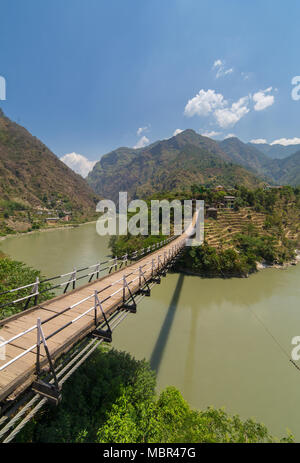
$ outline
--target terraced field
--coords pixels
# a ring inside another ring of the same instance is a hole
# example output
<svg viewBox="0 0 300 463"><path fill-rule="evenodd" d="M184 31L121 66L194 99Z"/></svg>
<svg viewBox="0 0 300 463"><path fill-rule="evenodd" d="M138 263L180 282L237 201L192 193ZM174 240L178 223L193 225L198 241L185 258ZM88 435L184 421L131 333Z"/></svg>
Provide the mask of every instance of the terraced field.
<svg viewBox="0 0 300 463"><path fill-rule="evenodd" d="M243 232L247 226L251 225L256 229L258 233L271 234L274 232L276 227L269 228L268 230L264 229L265 222L267 217L266 214L255 212L252 208L248 207L236 211L229 209L222 209L218 211L218 219L208 218L205 219L205 239L209 245L215 247L223 249L233 248L232 240L236 234ZM287 238L295 241L295 248L298 244L300 228L299 223L299 218L288 209L284 211L286 215L283 221L283 235ZM278 246L282 243L279 241ZM278 232L278 227L276 231Z"/></svg>

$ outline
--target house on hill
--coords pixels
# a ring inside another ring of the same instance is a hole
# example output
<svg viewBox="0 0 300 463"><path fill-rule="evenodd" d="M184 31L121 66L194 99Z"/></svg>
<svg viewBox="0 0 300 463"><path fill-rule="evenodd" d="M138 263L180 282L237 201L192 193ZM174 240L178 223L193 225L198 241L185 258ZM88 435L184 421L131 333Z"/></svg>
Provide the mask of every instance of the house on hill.
<svg viewBox="0 0 300 463"><path fill-rule="evenodd" d="M214 191L218 191L216 192L220 191L224 191L224 187L221 185L219 185L215 187L214 190Z"/></svg>
<svg viewBox="0 0 300 463"><path fill-rule="evenodd" d="M227 195L228 196L224 196L223 200L225 204L225 207L228 208L233 209L234 207L234 203L235 205L236 198L235 196L231 196Z"/></svg>
<svg viewBox="0 0 300 463"><path fill-rule="evenodd" d="M46 217L46 222L48 225L52 225L57 223L59 221L59 217L48 217L47 219Z"/></svg>
<svg viewBox="0 0 300 463"><path fill-rule="evenodd" d="M265 185L264 188L266 190L273 190L271 189L279 190L285 188L281 185L273 186L269 185Z"/></svg>

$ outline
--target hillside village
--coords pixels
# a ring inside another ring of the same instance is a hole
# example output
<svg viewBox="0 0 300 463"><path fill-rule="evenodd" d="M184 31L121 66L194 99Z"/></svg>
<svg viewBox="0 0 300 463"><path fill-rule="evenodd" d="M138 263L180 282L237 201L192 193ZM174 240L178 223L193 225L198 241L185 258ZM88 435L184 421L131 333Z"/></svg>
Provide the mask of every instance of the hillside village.
<svg viewBox="0 0 300 463"><path fill-rule="evenodd" d="M265 225L268 215L264 212L257 212L254 207L239 207L239 200L236 195L237 190L233 188L227 189L219 185L211 190L217 193L224 195L210 203L205 203L205 240L209 245L221 249L234 248L232 240L234 236L250 226L258 233L265 232L266 228ZM285 224L285 237L297 242L298 236L297 230L291 229L292 225L291 220ZM284 190L284 186L271 186L266 184L264 190L267 192Z"/></svg>
<svg viewBox="0 0 300 463"><path fill-rule="evenodd" d="M3 236L18 233L25 233L35 230L74 225L86 221L86 217L81 218L77 211L67 210L61 207L55 208L49 208L41 206L33 206L31 207L22 203L14 201L2 200L0 203L0 236ZM90 217L94 218L91 214Z"/></svg>
<svg viewBox="0 0 300 463"><path fill-rule="evenodd" d="M229 189L219 186L213 189L204 189L200 186L192 187L195 197L201 199L206 199L205 212L205 240L202 248L188 249L178 268L181 270L207 276L211 275L246 276L250 273L266 266L277 266L284 269L286 265L297 263L299 259L300 235L300 212L299 189L290 187L265 185L264 189L258 189L253 191L240 187Z"/></svg>

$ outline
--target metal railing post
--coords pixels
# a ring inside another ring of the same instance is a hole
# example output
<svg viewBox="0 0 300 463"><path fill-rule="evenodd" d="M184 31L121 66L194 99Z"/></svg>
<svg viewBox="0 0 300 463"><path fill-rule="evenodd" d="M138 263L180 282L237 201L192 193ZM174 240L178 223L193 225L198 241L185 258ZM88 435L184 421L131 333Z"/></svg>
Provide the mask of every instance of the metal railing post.
<svg viewBox="0 0 300 463"><path fill-rule="evenodd" d="M97 315L97 290L95 290L94 293L94 316L95 326L97 327L98 322Z"/></svg>
<svg viewBox="0 0 300 463"><path fill-rule="evenodd" d="M58 392L59 390L59 386L56 374L53 363L44 334L42 329L42 325L39 317L37 320L37 328L39 335L38 333L39 339L38 337L39 343L39 348L42 342L43 343L45 351L48 361L51 373L52 373L53 378L55 387ZM38 354L37 361L39 362L40 349L38 349ZM38 363L38 368L40 368L39 364Z"/></svg>
<svg viewBox="0 0 300 463"><path fill-rule="evenodd" d="M33 284L30 295L27 298L25 306L23 310L26 310L28 307L33 296L34 298L34 305L37 305L37 301L39 290L39 279L37 276L36 280L37 281Z"/></svg>
<svg viewBox="0 0 300 463"><path fill-rule="evenodd" d="M35 296L34 301L34 305L37 305L39 292L39 277L37 277L36 280L36 282L34 286L34 290Z"/></svg>
<svg viewBox="0 0 300 463"><path fill-rule="evenodd" d="M74 270L72 278L73 279L72 286L73 290L74 290L76 285L77 271L76 267L74 267Z"/></svg>
<svg viewBox="0 0 300 463"><path fill-rule="evenodd" d="M123 303L125 303L126 297L126 277L124 273L123 278Z"/></svg>
<svg viewBox="0 0 300 463"><path fill-rule="evenodd" d="M36 367L36 373L38 377L40 374L40 353L41 335L40 336L41 328L41 320L39 317L37 320L37 348Z"/></svg>

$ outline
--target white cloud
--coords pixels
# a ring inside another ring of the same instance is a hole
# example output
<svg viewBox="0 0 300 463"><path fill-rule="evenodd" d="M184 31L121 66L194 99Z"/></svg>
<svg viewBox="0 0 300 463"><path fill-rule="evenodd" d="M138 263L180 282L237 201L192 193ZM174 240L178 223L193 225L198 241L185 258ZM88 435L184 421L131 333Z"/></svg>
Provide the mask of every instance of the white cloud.
<svg viewBox="0 0 300 463"><path fill-rule="evenodd" d="M203 136L205 136L211 138L215 137L221 134L221 132L213 131L207 131L200 134Z"/></svg>
<svg viewBox="0 0 300 463"><path fill-rule="evenodd" d="M249 141L251 142L249 143L258 144L267 144L267 140L265 139L253 139Z"/></svg>
<svg viewBox="0 0 300 463"><path fill-rule="evenodd" d="M277 90L270 87L268 88L257 92L252 95L245 96L236 101L231 104L227 101L221 93L216 93L216 91L211 89L207 90L201 89L198 94L189 100L186 105L184 111L184 116L191 117L197 115L202 117L213 116L221 128L233 127L237 122L250 112L250 102L254 101L254 111L260 111L274 104L275 98L270 92ZM217 60L214 64L214 67L220 66L221 60Z"/></svg>
<svg viewBox="0 0 300 463"><path fill-rule="evenodd" d="M213 68L219 67L223 65L223 64L222 60L219 59L215 61L213 65Z"/></svg>
<svg viewBox="0 0 300 463"><path fill-rule="evenodd" d="M223 72L219 71L217 74L217 77L219 77L223 75L227 75L233 73L233 68L229 68L231 69L224 70Z"/></svg>
<svg viewBox="0 0 300 463"><path fill-rule="evenodd" d="M217 109L214 114L220 127L224 128L228 127L233 126L243 117L249 112L248 104L249 102L249 97L241 97L238 101L234 103L229 107L221 109Z"/></svg>
<svg viewBox="0 0 300 463"><path fill-rule="evenodd" d="M140 138L137 143L133 148L136 149L144 147L149 144L150 140L145 136L144 136Z"/></svg>
<svg viewBox="0 0 300 463"><path fill-rule="evenodd" d="M244 80L248 80L250 78L250 74L244 73L246 72L241 72L241 76L242 76Z"/></svg>
<svg viewBox="0 0 300 463"><path fill-rule="evenodd" d="M220 77L228 75L233 73L233 68L230 68L226 69L225 66L225 62L220 59L219 59L215 61L213 65L213 69L216 70L216 78L220 78Z"/></svg>
<svg viewBox="0 0 300 463"><path fill-rule="evenodd" d="M272 90L272 87L269 87L268 89L262 90L258 92L253 95L253 101L255 102L254 109L256 111L261 111L274 104L275 99L273 95L269 94Z"/></svg>
<svg viewBox="0 0 300 463"><path fill-rule="evenodd" d="M277 139L270 143L270 145L281 145L285 146L294 145L300 144L300 138L295 137L290 139L285 138ZM256 144L266 144L268 143L266 139L253 139L249 142Z"/></svg>
<svg viewBox="0 0 300 463"><path fill-rule="evenodd" d="M177 129L173 132L173 136L175 136L181 133L182 131L183 133L183 130L178 128L179 129Z"/></svg>
<svg viewBox="0 0 300 463"><path fill-rule="evenodd" d="M137 135L139 136L144 132L149 130L150 129L150 125L146 125L148 126L140 127L139 127L137 131Z"/></svg>
<svg viewBox="0 0 300 463"><path fill-rule="evenodd" d="M236 134L232 133L230 133L226 135L224 139L226 139L236 137Z"/></svg>
<svg viewBox="0 0 300 463"><path fill-rule="evenodd" d="M59 159L63 162L74 171L84 177L84 179L93 168L97 161L92 161L88 160L85 156L72 152L73 153L66 154Z"/></svg>
<svg viewBox="0 0 300 463"><path fill-rule="evenodd" d="M220 127L224 128L235 125L240 119L246 115L249 111L248 105L249 101L249 97L243 97L229 106L229 104L222 94L219 94L210 89L206 91L202 88L195 97L189 100L185 108L184 113L186 116L191 117L195 115L202 116L208 116L212 114L216 119Z"/></svg>
<svg viewBox="0 0 300 463"><path fill-rule="evenodd" d="M295 145L300 144L300 138L295 137L295 138L290 139L284 138L278 139L274 141L271 143L269 144L274 145L279 144L284 146Z"/></svg>
<svg viewBox="0 0 300 463"><path fill-rule="evenodd" d="M222 94L218 94L213 90L210 89L206 91L202 88L197 95L188 101L185 107L184 113L187 117L191 117L195 115L203 116L207 116L212 113L215 109L224 107L227 103Z"/></svg>

